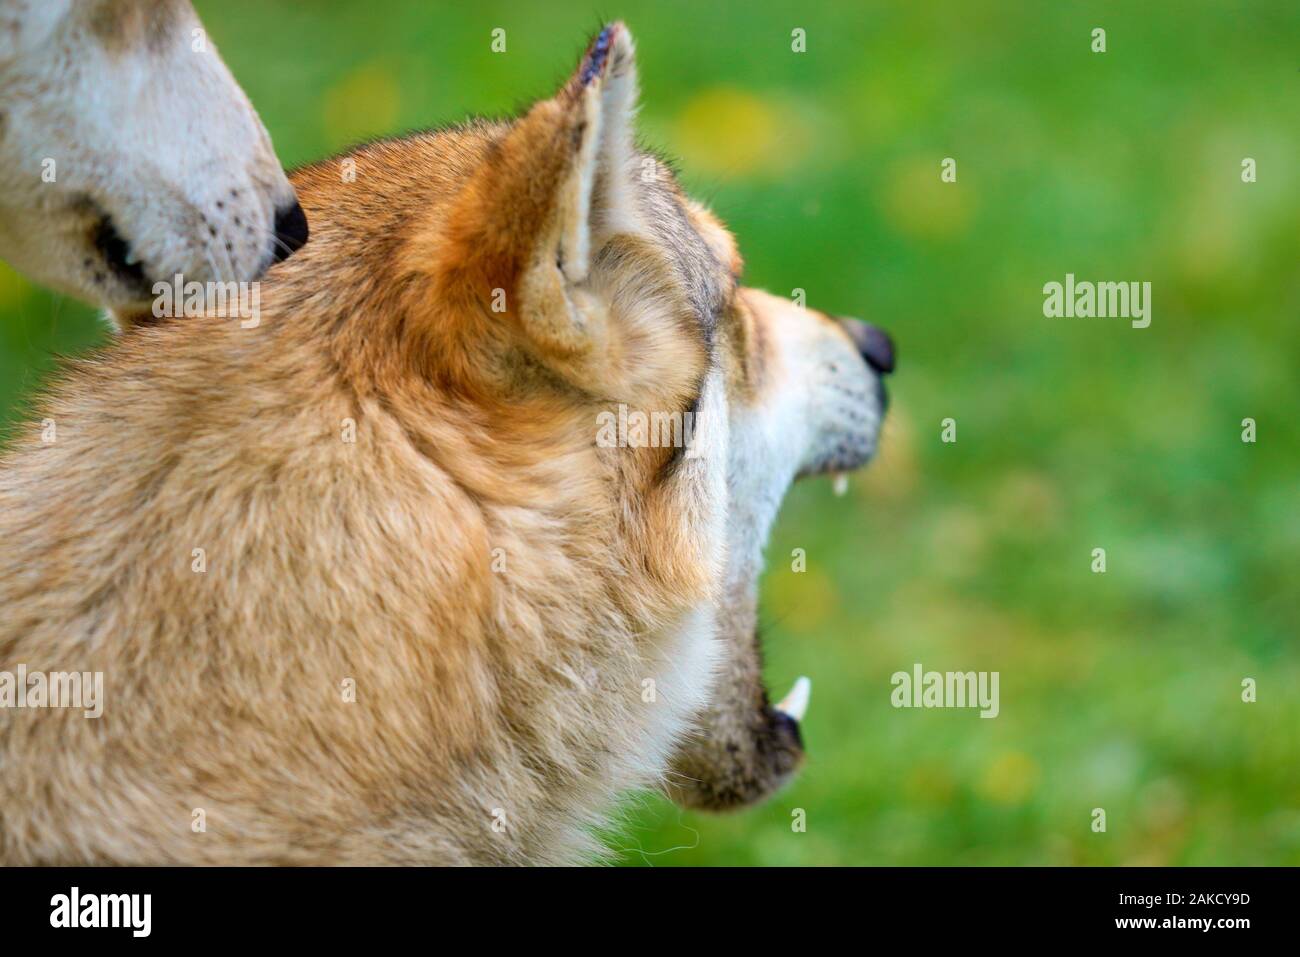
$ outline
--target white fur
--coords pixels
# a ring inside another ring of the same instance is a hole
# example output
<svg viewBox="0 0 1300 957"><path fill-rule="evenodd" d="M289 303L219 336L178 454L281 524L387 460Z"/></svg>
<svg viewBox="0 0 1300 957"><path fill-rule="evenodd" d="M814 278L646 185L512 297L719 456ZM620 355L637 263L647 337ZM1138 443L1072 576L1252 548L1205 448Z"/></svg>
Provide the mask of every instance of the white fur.
<svg viewBox="0 0 1300 957"><path fill-rule="evenodd" d="M121 29L122 43L105 38L104 16L122 17L131 0L100 7L98 0L0 0L0 256L43 283L91 302L119 309L147 304L152 283L181 273L187 280L252 280L271 260L275 211L294 204L293 193L256 113L218 55L188 4L178 3L164 31ZM145 271L145 285L117 277L93 241L96 225L107 215ZM42 179L52 159L54 182Z"/></svg>
<svg viewBox="0 0 1300 957"><path fill-rule="evenodd" d="M731 409L731 498L730 538L733 545L728 577L735 583L751 580L761 565L762 550L788 488L798 474L819 472L838 448L849 447L859 454L860 464L874 454L884 413L875 387L878 376L862 361L845 335L811 311L757 290L748 290L751 305L771 315L767 327L777 339L769 354L769 383L754 406Z"/></svg>

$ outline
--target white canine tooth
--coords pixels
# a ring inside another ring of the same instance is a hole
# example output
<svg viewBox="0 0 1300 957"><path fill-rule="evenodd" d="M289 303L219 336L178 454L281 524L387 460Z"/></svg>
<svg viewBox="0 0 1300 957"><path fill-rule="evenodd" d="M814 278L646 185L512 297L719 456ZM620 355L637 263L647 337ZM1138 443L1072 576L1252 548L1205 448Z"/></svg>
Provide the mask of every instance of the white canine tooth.
<svg viewBox="0 0 1300 957"><path fill-rule="evenodd" d="M844 496L848 490L849 479L848 474L843 472L833 474L832 483L832 489L835 496L840 497Z"/></svg>
<svg viewBox="0 0 1300 957"><path fill-rule="evenodd" d="M124 260L127 265L134 265L140 262L140 258L134 251L130 251L125 255Z"/></svg>
<svg viewBox="0 0 1300 957"><path fill-rule="evenodd" d="M811 688L811 680L805 676L801 676L796 681L788 694L781 702L776 705L776 709L788 715L796 721L802 721L805 715L810 698Z"/></svg>

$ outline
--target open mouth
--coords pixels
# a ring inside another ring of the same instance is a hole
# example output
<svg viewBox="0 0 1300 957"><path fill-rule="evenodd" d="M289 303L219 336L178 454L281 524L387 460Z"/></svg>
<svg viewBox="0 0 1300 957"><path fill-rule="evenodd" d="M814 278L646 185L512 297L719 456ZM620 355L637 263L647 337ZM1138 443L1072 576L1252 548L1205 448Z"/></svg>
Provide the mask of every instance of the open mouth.
<svg viewBox="0 0 1300 957"><path fill-rule="evenodd" d="M142 262L134 255L128 242L118 231L109 215L103 215L95 227L93 242L115 276L124 283L136 287L144 287L147 281Z"/></svg>
<svg viewBox="0 0 1300 957"><path fill-rule="evenodd" d="M868 464L875 454L875 440L859 440L847 441L836 447L814 464L801 470L796 476L796 480L820 476L829 476L837 493L841 494L847 489L848 475Z"/></svg>

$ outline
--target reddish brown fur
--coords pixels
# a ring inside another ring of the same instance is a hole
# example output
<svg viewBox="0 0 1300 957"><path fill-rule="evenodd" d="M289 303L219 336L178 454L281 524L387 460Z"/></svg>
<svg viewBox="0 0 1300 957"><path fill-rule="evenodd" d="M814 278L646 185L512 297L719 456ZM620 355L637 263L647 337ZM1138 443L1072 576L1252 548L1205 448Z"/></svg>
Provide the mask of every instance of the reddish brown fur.
<svg viewBox="0 0 1300 957"><path fill-rule="evenodd" d="M312 227L311 243L267 277L257 329L218 317L133 327L101 355L71 364L38 413L58 426L53 445L30 427L4 456L0 484L0 668L104 671L108 699L97 721L73 711L0 711L0 860L11 863L501 863L578 861L595 850L587 831L623 789L657 782L710 691L708 659L722 657L725 695L712 710L756 741L737 757L687 743L676 762L701 780L694 804L754 801L782 782L799 756L783 738L776 761L752 636L753 590L726 586L718 462L671 464L672 449L604 449L593 444L594 416L614 403L682 411L701 399L713 349L730 402L744 402L760 390L768 341L759 312L732 298L740 260L723 227L697 207L686 211L717 289L729 297L712 348L691 305L703 293L678 281L669 250L644 236L618 236L594 249L590 287L615 304L577 324L565 320L571 290L538 252L555 236L590 100L576 79L514 124L483 124L370 145L350 154L356 182L346 181L342 157L301 170L293 180ZM619 317L622 302L653 302L664 321L642 328ZM630 40L618 37L609 77L630 71ZM712 623L717 605L737 639L720 652ZM509 310L491 312L493 289L505 289ZM193 549L206 550L207 571L192 571ZM656 201L684 202L670 183ZM201 808L207 831L190 828Z"/></svg>

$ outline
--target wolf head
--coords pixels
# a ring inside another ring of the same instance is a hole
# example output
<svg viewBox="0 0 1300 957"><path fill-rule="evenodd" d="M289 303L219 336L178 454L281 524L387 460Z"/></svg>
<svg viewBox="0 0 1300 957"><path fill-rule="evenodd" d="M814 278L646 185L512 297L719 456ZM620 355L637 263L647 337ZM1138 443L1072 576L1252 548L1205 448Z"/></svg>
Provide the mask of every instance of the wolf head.
<svg viewBox="0 0 1300 957"><path fill-rule="evenodd" d="M757 581L764 544L787 488L798 477L853 470L872 458L887 404L881 376L893 369L893 347L885 333L854 319L836 318L742 284L743 264L732 236L715 216L683 193L667 164L637 146L634 128L638 89L632 37L621 22L601 30L562 89L507 126L480 125L447 135L377 147L356 158L358 178L377 164L413 170L438 167L443 178L419 222L393 222L392 256L436 288L428 315L411 318L404 328L427 375L459 394L531 401L533 417L561 421L580 447L595 445L600 466L625 497L621 510L629 527L652 518L659 523L644 563L665 581L681 580L680 594L706 593L717 609L714 625L718 650L714 691L696 734L679 747L667 788L679 802L722 809L761 798L785 781L802 759L798 722L805 700L781 710L770 705L763 686L756 634ZM435 152L435 163L402 155L413 148ZM407 180L400 189L430 189ZM337 175L332 165L313 175Z"/></svg>
<svg viewBox="0 0 1300 957"><path fill-rule="evenodd" d="M0 255L40 281L92 303L116 309L142 309L151 301L153 283L182 274L187 281L248 281L306 239L306 223L261 122L185 0L42 0L38 3L0 0L0 239Z"/></svg>
<svg viewBox="0 0 1300 957"><path fill-rule="evenodd" d="M885 403L879 377L893 364L884 334L742 286L742 262L729 235L632 136L636 83L631 37L619 23L600 32L563 88L519 117L378 142L293 174L314 239L266 278L261 323L249 327L222 317L171 319L126 330L100 360L71 369L35 418L59 423L57 443L30 428L0 465L0 662L79 661L81 670L124 675L101 723L0 710L0 838L0 857L23 862L559 863L583 859L615 793L656 781L684 805L727 809L765 797L798 768L804 688L774 707L763 688L755 615L762 548L785 491L797 477L856 468L873 455ZM223 823L195 841L184 824L198 805ZM97 775L108 725L122 755ZM340 679L362 695L339 700Z"/></svg>

